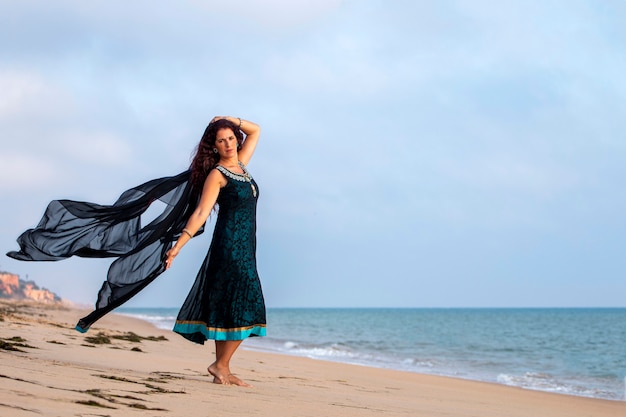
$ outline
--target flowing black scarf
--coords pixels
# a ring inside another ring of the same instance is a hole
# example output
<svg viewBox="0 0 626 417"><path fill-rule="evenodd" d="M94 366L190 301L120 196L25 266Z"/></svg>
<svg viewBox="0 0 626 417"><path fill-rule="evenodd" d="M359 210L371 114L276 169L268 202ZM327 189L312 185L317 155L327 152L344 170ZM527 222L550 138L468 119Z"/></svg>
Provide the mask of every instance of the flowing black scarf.
<svg viewBox="0 0 626 417"><path fill-rule="evenodd" d="M156 179L125 191L113 205L105 205L67 200L55 200L50 203L36 228L25 231L17 240L21 250L7 253L9 257L24 261L55 261L75 256L90 258L115 258L108 271L107 278L98 294L94 311L79 321L75 329L85 333L93 323L137 294L161 274L165 269L163 263L166 253L177 239L197 204L197 199L192 192L190 182L190 171L186 171L175 176ZM142 227L140 217L157 199L167 206L154 220Z"/></svg>

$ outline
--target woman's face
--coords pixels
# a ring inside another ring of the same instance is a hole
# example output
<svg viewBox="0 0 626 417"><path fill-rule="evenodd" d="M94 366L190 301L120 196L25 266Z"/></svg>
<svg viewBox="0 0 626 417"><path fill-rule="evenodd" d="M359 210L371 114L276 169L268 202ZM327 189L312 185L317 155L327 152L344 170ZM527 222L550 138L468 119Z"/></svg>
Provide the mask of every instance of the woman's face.
<svg viewBox="0 0 626 417"><path fill-rule="evenodd" d="M224 128L219 130L218 129L216 136L215 147L218 151L220 158L227 158L235 156L237 153L237 149L238 143L234 133L230 128Z"/></svg>

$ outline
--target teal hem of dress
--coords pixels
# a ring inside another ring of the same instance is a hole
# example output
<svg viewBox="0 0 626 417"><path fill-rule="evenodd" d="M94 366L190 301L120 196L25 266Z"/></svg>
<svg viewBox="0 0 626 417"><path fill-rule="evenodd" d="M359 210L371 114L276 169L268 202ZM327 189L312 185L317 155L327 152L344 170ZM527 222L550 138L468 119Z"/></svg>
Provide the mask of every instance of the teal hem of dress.
<svg viewBox="0 0 626 417"><path fill-rule="evenodd" d="M176 323L174 326L173 331L183 336L201 333L207 340L227 341L242 340L252 336L266 336L266 330L265 326L257 325L236 329L228 329L210 328L201 323Z"/></svg>
<svg viewBox="0 0 626 417"><path fill-rule="evenodd" d="M81 333L86 333L89 329L89 327L85 328L81 327L78 325L75 326L75 330L76 330Z"/></svg>

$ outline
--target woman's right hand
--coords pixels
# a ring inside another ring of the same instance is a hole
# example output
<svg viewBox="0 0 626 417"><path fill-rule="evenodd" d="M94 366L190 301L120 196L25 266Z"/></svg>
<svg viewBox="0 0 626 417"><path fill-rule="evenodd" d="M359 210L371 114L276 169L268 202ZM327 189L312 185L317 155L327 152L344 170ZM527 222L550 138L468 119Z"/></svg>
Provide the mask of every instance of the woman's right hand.
<svg viewBox="0 0 626 417"><path fill-rule="evenodd" d="M178 254L180 250L176 245L169 250L168 250L166 254L166 258L164 262L165 268L166 270L170 268L174 259Z"/></svg>

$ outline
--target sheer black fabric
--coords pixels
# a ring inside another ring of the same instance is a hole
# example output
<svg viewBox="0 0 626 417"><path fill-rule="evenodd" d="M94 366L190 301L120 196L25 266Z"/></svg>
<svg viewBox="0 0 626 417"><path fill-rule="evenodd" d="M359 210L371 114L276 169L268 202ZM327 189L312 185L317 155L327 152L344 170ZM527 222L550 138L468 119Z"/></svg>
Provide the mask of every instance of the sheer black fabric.
<svg viewBox="0 0 626 417"><path fill-rule="evenodd" d="M190 170L174 176L152 180L124 192L113 205L105 205L67 200L55 200L50 203L36 228L27 230L17 240L21 250L7 253L10 258L26 261L55 261L75 256L91 258L117 258L110 266L106 279L98 294L94 312L78 321L76 329L85 332L92 324L110 311L126 302L149 284L165 270L163 260L167 251L178 238L187 221L197 204L197 198L192 194L189 182ZM156 199L166 204L164 211L148 224L142 227L140 217Z"/></svg>

